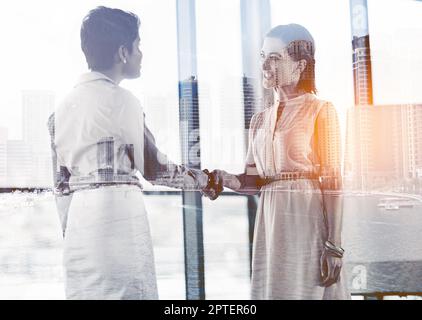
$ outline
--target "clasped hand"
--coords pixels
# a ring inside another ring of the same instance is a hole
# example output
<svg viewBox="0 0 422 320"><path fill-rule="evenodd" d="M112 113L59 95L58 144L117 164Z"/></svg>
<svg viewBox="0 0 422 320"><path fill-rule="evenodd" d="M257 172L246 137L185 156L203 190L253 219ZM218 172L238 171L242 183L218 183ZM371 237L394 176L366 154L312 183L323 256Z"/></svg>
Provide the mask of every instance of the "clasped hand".
<svg viewBox="0 0 422 320"><path fill-rule="evenodd" d="M201 194L204 196L208 197L209 199L214 200L218 198L218 197L224 189L223 178L219 170L214 170L210 172L206 169L202 171L208 176L208 182L206 186L201 190Z"/></svg>

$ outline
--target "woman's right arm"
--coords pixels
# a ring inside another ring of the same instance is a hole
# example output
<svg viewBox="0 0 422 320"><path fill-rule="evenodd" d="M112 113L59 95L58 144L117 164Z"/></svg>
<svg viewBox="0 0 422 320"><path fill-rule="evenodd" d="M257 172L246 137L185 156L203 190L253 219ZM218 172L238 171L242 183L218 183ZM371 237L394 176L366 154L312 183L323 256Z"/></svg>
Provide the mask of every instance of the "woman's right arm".
<svg viewBox="0 0 422 320"><path fill-rule="evenodd" d="M238 193L249 195L254 195L258 193L263 185L265 184L264 181L258 174L255 167L247 166L245 172L242 174L235 175L227 172L223 170L214 170L213 173L216 177L216 183L220 182L223 186L228 188Z"/></svg>

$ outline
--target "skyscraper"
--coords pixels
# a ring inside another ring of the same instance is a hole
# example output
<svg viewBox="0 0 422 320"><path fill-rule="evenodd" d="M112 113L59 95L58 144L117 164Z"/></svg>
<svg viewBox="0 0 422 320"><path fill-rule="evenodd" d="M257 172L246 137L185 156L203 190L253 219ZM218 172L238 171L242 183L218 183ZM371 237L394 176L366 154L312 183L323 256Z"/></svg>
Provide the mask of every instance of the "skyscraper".
<svg viewBox="0 0 422 320"><path fill-rule="evenodd" d="M29 176L31 183L40 186L48 186L52 183L51 161L50 140L47 125L48 117L54 112L54 93L50 91L38 90L28 90L22 92L23 124L23 142L29 146L32 162L32 169Z"/></svg>
<svg viewBox="0 0 422 320"><path fill-rule="evenodd" d="M181 140L182 152L182 162L193 167L200 168L200 150L199 119L198 85L197 79L193 77L179 82L179 90L180 104L179 114L180 128L179 126Z"/></svg>
<svg viewBox="0 0 422 320"><path fill-rule="evenodd" d="M408 146L407 153L409 155L408 166L408 172L409 178L422 178L422 104L418 104L414 105L410 104L408 105L403 105L401 109L405 109L407 120L408 141L407 146Z"/></svg>
<svg viewBox="0 0 422 320"><path fill-rule="evenodd" d="M325 114L320 114L325 118L326 124L322 126L318 127L318 139L320 154L319 154L321 163L325 165L321 168L321 172L324 182L325 187L333 189L337 189L339 185L339 182L337 178L341 173L341 139L339 123L337 115L334 109L328 108L330 109L326 109ZM302 141L303 145L306 145L306 141Z"/></svg>
<svg viewBox="0 0 422 320"><path fill-rule="evenodd" d="M422 105L384 105L375 107L367 106L356 106L348 110L345 164L345 174L349 188L363 190L376 190L385 189L390 191L409 183L413 179L422 179Z"/></svg>
<svg viewBox="0 0 422 320"><path fill-rule="evenodd" d="M353 55L353 75L354 79L355 101L355 105L372 105L373 103L372 76L371 59L369 39L369 35L361 37L354 37L352 41Z"/></svg>
<svg viewBox="0 0 422 320"><path fill-rule="evenodd" d="M34 179L33 168L33 159L31 149L24 141L20 140L8 140L7 143L7 187L36 187L38 182Z"/></svg>
<svg viewBox="0 0 422 320"><path fill-rule="evenodd" d="M38 151L49 151L49 141L48 130L46 130L46 124L49 116L53 113L55 100L54 93L50 91L36 90L27 90L22 92L23 123L23 140L29 144L34 149Z"/></svg>
<svg viewBox="0 0 422 320"><path fill-rule="evenodd" d="M114 137L106 137L101 139L101 140L97 142L97 164L99 179L99 181L104 182L112 182L114 177Z"/></svg>
<svg viewBox="0 0 422 320"><path fill-rule="evenodd" d="M257 110L257 100L256 95L254 89L254 80L250 78L249 78L244 75L242 78L243 103L244 107L244 127L245 129L249 129L251 119L253 115Z"/></svg>
<svg viewBox="0 0 422 320"><path fill-rule="evenodd" d="M373 103L371 57L369 35L367 4L367 0L350 0L351 28L352 33L353 67L355 101L355 105L372 105Z"/></svg>

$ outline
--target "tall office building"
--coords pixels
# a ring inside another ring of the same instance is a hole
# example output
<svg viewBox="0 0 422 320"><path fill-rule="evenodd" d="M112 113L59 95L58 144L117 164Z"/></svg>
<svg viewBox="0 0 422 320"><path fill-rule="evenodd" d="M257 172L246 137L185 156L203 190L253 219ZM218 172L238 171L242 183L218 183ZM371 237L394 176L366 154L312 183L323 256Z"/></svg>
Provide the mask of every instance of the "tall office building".
<svg viewBox="0 0 422 320"><path fill-rule="evenodd" d="M418 104L414 105L410 104L408 105L403 105L402 108L405 109L407 118L408 144L407 154L409 155L408 166L407 170L409 178L422 178L422 104Z"/></svg>
<svg viewBox="0 0 422 320"><path fill-rule="evenodd" d="M349 178L350 187L353 189L366 190L370 190L385 187L390 189L394 180L399 178L401 162L397 157L395 160L394 156L403 153L397 149L401 146L399 142L401 119L397 119L397 108L394 106L378 106L375 109L370 106L357 106L348 110L348 133L346 145L345 176Z"/></svg>
<svg viewBox="0 0 422 320"><path fill-rule="evenodd" d="M106 137L101 139L101 140L97 142L97 164L99 179L99 181L104 182L112 182L114 175L114 137Z"/></svg>
<svg viewBox="0 0 422 320"><path fill-rule="evenodd" d="M24 141L20 140L8 140L7 143L7 187L36 187L38 182L34 179L33 168L33 156L30 147Z"/></svg>
<svg viewBox="0 0 422 320"><path fill-rule="evenodd" d="M324 179L324 185L326 188L337 189L340 181L336 178L341 174L341 156L342 152L341 147L341 138L339 122L337 115L334 109L326 109L325 114L319 114L325 118L325 124L317 128L320 154L320 160L323 165L324 166L320 168L322 176ZM307 145L305 141L303 145Z"/></svg>
<svg viewBox="0 0 422 320"><path fill-rule="evenodd" d="M355 100L355 105L372 105L373 103L371 57L369 35L367 4L367 0L350 0L351 29L352 33L352 45L353 69Z"/></svg>
<svg viewBox="0 0 422 320"><path fill-rule="evenodd" d="M48 186L52 183L51 160L50 139L47 126L48 117L54 112L54 93L50 91L38 90L28 90L22 92L23 122L23 141L30 147L32 162L32 169L30 173L30 181L39 186Z"/></svg>
<svg viewBox="0 0 422 320"><path fill-rule="evenodd" d="M257 96L254 89L254 80L251 78L249 78L244 75L242 78L243 103L244 107L244 128L249 130L250 126L250 122L253 115L257 110L257 102L258 104Z"/></svg>
<svg viewBox="0 0 422 320"><path fill-rule="evenodd" d="M199 168L200 162L200 156L199 113L198 90L198 80L194 77L179 82L179 95L180 99L179 118L180 128L179 126L181 140L182 154L182 162L190 166Z"/></svg>
<svg viewBox="0 0 422 320"><path fill-rule="evenodd" d="M371 115L367 107L361 107L357 106L356 109L350 108L347 113L347 121L345 153L344 177L345 187L352 189L365 189L367 183L366 181L368 168L366 156L370 147L370 133L368 123L373 122L368 119Z"/></svg>
<svg viewBox="0 0 422 320"><path fill-rule="evenodd" d="M37 150L49 150L49 139L47 125L48 117L53 113L55 100L53 92L40 90L22 91L23 122L23 140Z"/></svg>
<svg viewBox="0 0 422 320"><path fill-rule="evenodd" d="M422 105L384 105L375 107L367 106L356 106L348 110L345 164L345 177L349 188L369 191L385 189L390 190L397 189L412 182L412 179L422 179Z"/></svg>
<svg viewBox="0 0 422 320"><path fill-rule="evenodd" d="M371 59L369 39L369 35L361 37L356 37L352 40L353 54L353 75L354 79L355 101L355 105L372 105L373 103L372 76Z"/></svg>

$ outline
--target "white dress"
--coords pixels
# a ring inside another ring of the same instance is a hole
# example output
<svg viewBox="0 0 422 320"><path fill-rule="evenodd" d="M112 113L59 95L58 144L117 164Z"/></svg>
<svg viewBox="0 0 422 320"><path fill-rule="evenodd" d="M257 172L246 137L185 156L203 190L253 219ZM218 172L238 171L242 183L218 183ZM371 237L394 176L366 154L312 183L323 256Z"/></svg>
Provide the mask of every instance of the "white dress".
<svg viewBox="0 0 422 320"><path fill-rule="evenodd" d="M143 196L139 188L135 186L111 186L102 188L75 192L72 199L69 211L64 246L64 263L66 275L66 299L129 299L133 300L144 299L158 299L153 250L147 214L144 205Z"/></svg>
<svg viewBox="0 0 422 320"><path fill-rule="evenodd" d="M320 285L320 259L324 242L327 238L327 229L324 218L323 201L318 182L314 180L301 179L293 181L277 181L262 187L255 224L253 247L251 292L252 299L346 299L350 298L346 283L346 278L343 267L339 282L327 288ZM312 171L322 160L321 151L315 142L314 130L317 117L321 110L328 111L335 115L335 110L331 104L317 99L313 94L305 94L287 102L280 118L276 124L277 110L274 106L254 115L252 119L249 140L249 147L246 165L250 167L255 166L260 176L272 176L283 171ZM340 136L337 130L337 120L336 115L333 123L335 131L331 138Z"/></svg>

